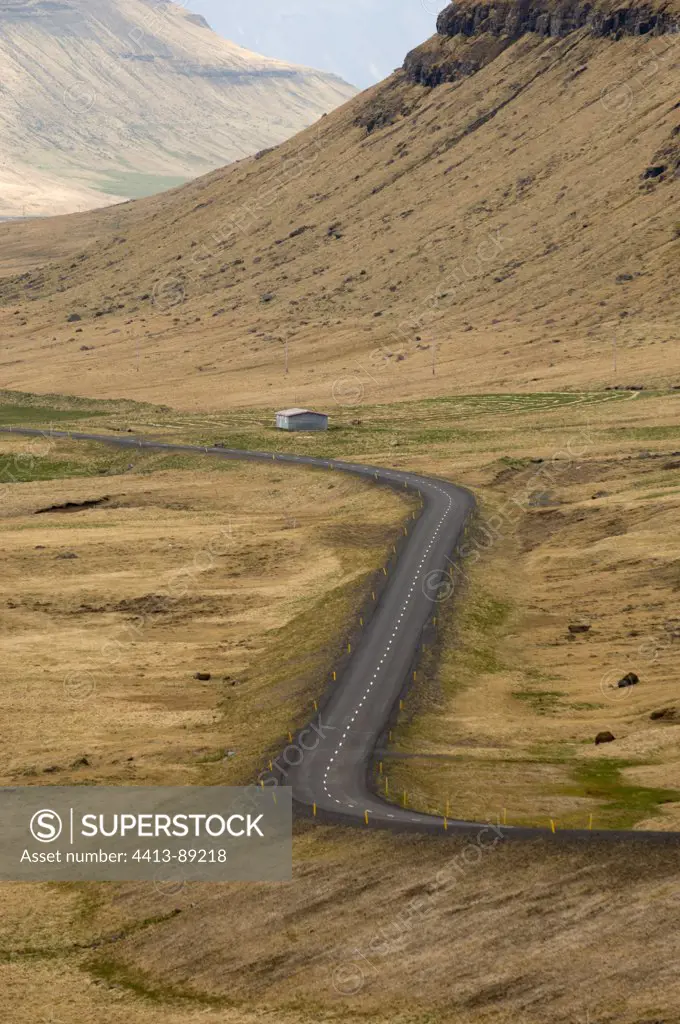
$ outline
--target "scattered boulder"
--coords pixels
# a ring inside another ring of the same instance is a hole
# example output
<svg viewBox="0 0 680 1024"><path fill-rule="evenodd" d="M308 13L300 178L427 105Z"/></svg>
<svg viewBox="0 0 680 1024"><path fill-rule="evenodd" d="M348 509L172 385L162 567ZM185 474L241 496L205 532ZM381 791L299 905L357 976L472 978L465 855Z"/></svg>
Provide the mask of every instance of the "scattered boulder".
<svg viewBox="0 0 680 1024"><path fill-rule="evenodd" d="M78 313L73 313L66 317L68 323L78 322L82 320L82 318Z"/></svg>
<svg viewBox="0 0 680 1024"><path fill-rule="evenodd" d="M589 632L591 628L591 624L570 624L568 627L570 633L575 635L576 634L584 634Z"/></svg>
<svg viewBox="0 0 680 1024"><path fill-rule="evenodd" d="M90 761L86 756L82 756L71 763L71 768L76 769L76 768L90 766Z"/></svg>
<svg viewBox="0 0 680 1024"><path fill-rule="evenodd" d="M678 710L673 707L668 707L655 711L650 714L650 718L652 721L667 720L674 720L678 718Z"/></svg>
<svg viewBox="0 0 680 1024"><path fill-rule="evenodd" d="M647 180L660 177L667 169L666 165L655 165L647 167L642 176L643 180Z"/></svg>
<svg viewBox="0 0 680 1024"><path fill-rule="evenodd" d="M617 684L618 688L624 688L639 684L639 678L636 674L631 672L622 678Z"/></svg>
<svg viewBox="0 0 680 1024"><path fill-rule="evenodd" d="M76 559L79 557L76 553L70 552L65 552L55 556L57 560L71 560Z"/></svg>
<svg viewBox="0 0 680 1024"><path fill-rule="evenodd" d="M201 672L197 672L194 677L198 681L206 682L211 680L211 673Z"/></svg>
<svg viewBox="0 0 680 1024"><path fill-rule="evenodd" d="M614 742L617 738L609 731L602 731L597 734L595 740L595 744L599 745L603 743L607 743Z"/></svg>

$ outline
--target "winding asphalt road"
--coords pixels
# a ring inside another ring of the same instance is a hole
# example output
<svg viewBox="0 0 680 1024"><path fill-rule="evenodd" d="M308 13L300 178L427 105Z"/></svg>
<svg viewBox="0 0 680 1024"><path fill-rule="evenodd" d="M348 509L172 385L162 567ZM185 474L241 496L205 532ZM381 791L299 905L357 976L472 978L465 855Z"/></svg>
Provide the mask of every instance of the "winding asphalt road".
<svg viewBox="0 0 680 1024"><path fill-rule="evenodd" d="M396 562L379 601L338 681L332 684L321 714L296 736L275 762L272 774L276 782L292 786L297 811L323 820L445 835L480 834L492 828L486 823L467 822L419 813L381 798L370 787L370 772L376 745L407 682L422 631L432 614L442 586L451 588L450 557L461 539L467 519L476 504L470 492L451 483L409 472L341 461L213 447L172 444L143 438L21 428L0 427L0 432L98 442L125 448L149 449L205 455L221 458L308 466L323 470L348 472L392 488L420 493L423 507ZM560 830L554 838L593 840L631 838L659 841L680 840L680 833L584 830ZM501 838L535 839L549 830L493 825L493 832Z"/></svg>

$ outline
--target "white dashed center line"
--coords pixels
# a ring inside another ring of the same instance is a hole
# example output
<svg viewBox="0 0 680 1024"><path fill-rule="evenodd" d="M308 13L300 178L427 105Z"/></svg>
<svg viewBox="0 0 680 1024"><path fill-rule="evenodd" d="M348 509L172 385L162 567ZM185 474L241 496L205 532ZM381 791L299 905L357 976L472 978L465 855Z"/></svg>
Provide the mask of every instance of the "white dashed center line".
<svg viewBox="0 0 680 1024"><path fill-rule="evenodd" d="M442 488L428 482L420 482L418 489L441 492L447 499L448 503L445 513L439 521L426 547L418 565L418 571L413 578L407 593L407 597L398 613L390 639L380 657L372 677L345 729L332 756L330 757L323 776L324 788L326 795L337 803L342 802L331 793L328 779L331 765L339 754L345 740L359 714L378 676L381 671L392 646L394 638L398 636L402 621L413 600L413 594L422 569L441 529L453 509L453 499ZM353 809L355 805L348 802L347 806ZM394 814L388 812L387 817L394 818ZM414 822L419 819L411 818Z"/></svg>

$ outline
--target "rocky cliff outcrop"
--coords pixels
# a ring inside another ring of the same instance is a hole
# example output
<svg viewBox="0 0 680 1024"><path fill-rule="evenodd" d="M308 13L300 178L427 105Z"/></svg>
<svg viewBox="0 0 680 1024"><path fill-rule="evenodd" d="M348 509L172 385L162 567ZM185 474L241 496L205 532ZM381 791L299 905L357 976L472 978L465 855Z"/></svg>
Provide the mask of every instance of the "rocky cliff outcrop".
<svg viewBox="0 0 680 1024"><path fill-rule="evenodd" d="M450 4L440 15L437 22L437 34L450 37L458 35L470 36L485 33L509 36L515 38L529 32L552 37L562 37L585 27L593 36L619 38L623 35L661 34L680 30L680 17L666 6L638 5L615 7L611 4L573 3L548 3L503 2L495 4Z"/></svg>
<svg viewBox="0 0 680 1024"><path fill-rule="evenodd" d="M611 4L528 2L509 1L492 4L454 2L442 11L437 22L437 35L407 55L403 68L409 80L430 87L473 74L522 36L532 34L542 37L562 38L576 31L583 30L594 36L616 40L629 36L657 35L680 33L680 13L667 5L629 4L623 7L615 7Z"/></svg>

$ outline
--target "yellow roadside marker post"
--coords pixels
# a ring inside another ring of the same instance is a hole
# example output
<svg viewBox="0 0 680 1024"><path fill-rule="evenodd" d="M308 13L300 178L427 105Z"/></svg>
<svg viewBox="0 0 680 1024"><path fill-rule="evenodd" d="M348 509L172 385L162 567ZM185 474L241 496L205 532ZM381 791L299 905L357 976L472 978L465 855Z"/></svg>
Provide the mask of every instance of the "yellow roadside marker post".
<svg viewBox="0 0 680 1024"><path fill-rule="evenodd" d="M383 764L382 760L379 764L379 773L382 777L383 773Z"/></svg>
<svg viewBox="0 0 680 1024"><path fill-rule="evenodd" d="M289 730L288 735L288 739L292 744L293 738L292 734Z"/></svg>
<svg viewBox="0 0 680 1024"><path fill-rule="evenodd" d="M386 775L385 778L385 796L389 796L389 779Z"/></svg>
<svg viewBox="0 0 680 1024"><path fill-rule="evenodd" d="M369 821L368 815L369 813L367 809L365 812L364 818L365 820L365 824L368 825Z"/></svg>
<svg viewBox="0 0 680 1024"><path fill-rule="evenodd" d="M387 570L384 566L382 570L384 575L387 576Z"/></svg>
<svg viewBox="0 0 680 1024"><path fill-rule="evenodd" d="M446 804L446 810L445 817L448 818L450 817L450 806L449 799L447 799Z"/></svg>
<svg viewBox="0 0 680 1024"><path fill-rule="evenodd" d="M363 628L364 622L363 617L360 617L360 626L362 626Z"/></svg>
<svg viewBox="0 0 680 1024"><path fill-rule="evenodd" d="M402 711L404 707L404 705L403 700L400 700L399 705L399 710Z"/></svg>
<svg viewBox="0 0 680 1024"><path fill-rule="evenodd" d="M273 771L273 763L271 759L270 759L268 764L270 772L271 771Z"/></svg>
<svg viewBox="0 0 680 1024"><path fill-rule="evenodd" d="M336 681L337 679L337 675L336 671L333 671L332 676L333 674L333 680Z"/></svg>
<svg viewBox="0 0 680 1024"><path fill-rule="evenodd" d="M260 780L260 785L264 790L264 780Z"/></svg>
<svg viewBox="0 0 680 1024"><path fill-rule="evenodd" d="M444 820L444 830L447 831L448 829L448 825L447 818L445 815Z"/></svg>
<svg viewBox="0 0 680 1024"><path fill-rule="evenodd" d="M317 807L316 803L313 803L313 816L316 817L317 815Z"/></svg>
<svg viewBox="0 0 680 1024"><path fill-rule="evenodd" d="M313 701L314 709L316 711L318 711L318 705L316 700Z"/></svg>
<svg viewBox="0 0 680 1024"><path fill-rule="evenodd" d="M374 590L372 593L372 600L375 601L376 597Z"/></svg>
<svg viewBox="0 0 680 1024"><path fill-rule="evenodd" d="M555 823L553 819L550 819L550 824L552 833L555 834L556 830L556 828Z"/></svg>
<svg viewBox="0 0 680 1024"><path fill-rule="evenodd" d="M589 830L592 830L593 824L593 814L591 813L589 817L589 824L588 826Z"/></svg>

